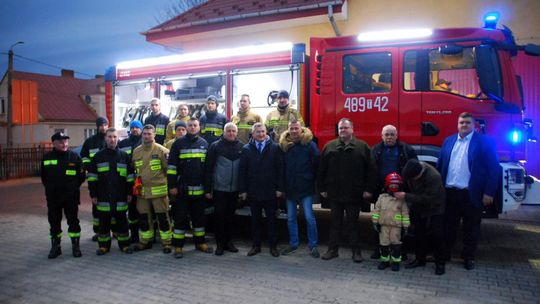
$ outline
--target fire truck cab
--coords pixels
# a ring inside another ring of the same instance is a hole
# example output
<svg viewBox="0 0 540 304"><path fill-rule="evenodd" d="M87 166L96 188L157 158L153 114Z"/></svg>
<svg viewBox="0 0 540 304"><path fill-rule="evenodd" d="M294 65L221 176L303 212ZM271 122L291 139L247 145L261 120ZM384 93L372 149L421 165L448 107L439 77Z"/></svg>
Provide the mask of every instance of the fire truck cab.
<svg viewBox="0 0 540 304"><path fill-rule="evenodd" d="M310 107L310 128L322 143L336 137L337 123L343 116L353 120L355 127L355 135L372 145L380 141L381 128L389 123L397 127L400 140L413 145L421 160L436 163L443 140L449 135L457 132L457 116L463 112L471 112L477 120L476 131L494 137L503 170L500 192L497 202L487 213L494 214L515 209L527 198L534 198L526 192L531 188L532 178L528 178L520 162L525 160L525 141L532 138L532 121L523 118L524 107L520 79L513 70L512 58L518 50L509 29L462 28L451 29L407 31L399 33L387 32L346 37L324 38L312 38L310 44L311 84ZM396 36L391 41L386 38L388 34Z"/></svg>

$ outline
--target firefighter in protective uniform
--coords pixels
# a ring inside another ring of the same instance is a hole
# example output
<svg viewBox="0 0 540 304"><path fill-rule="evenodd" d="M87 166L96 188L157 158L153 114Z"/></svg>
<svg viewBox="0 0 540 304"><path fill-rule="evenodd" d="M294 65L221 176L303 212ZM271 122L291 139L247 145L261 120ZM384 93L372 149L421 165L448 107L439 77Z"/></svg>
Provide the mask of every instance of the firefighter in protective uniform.
<svg viewBox="0 0 540 304"><path fill-rule="evenodd" d="M386 192L380 195L376 203L372 216L372 221L374 229L379 233L380 251L380 262L377 269L383 270L391 265L392 271L399 271L401 259L401 235L402 229L407 230L410 224L409 209L404 199L398 199L392 195L403 187L403 182L401 176L394 171L386 176L384 185Z"/></svg>
<svg viewBox="0 0 540 304"><path fill-rule="evenodd" d="M251 102L248 94L242 94L239 103L239 109L237 114L231 118L231 122L237 126L238 130L238 140L244 144L248 143L251 137L251 130L254 124L258 122L262 122L261 117L257 114L251 111L250 106Z"/></svg>
<svg viewBox="0 0 540 304"><path fill-rule="evenodd" d="M90 165L92 159L97 152L105 148L105 132L108 128L109 121L104 117L98 117L96 120L97 133L85 140L81 149L80 155L82 159L83 165L85 170L88 170L88 166ZM97 211L96 206L92 205L92 209L93 223L92 221L94 236L92 237L92 241L97 241L98 236L99 224L98 212Z"/></svg>
<svg viewBox="0 0 540 304"><path fill-rule="evenodd" d="M74 257L82 257L79 244L81 227L77 215L80 202L80 192L79 188L85 179L85 175L82 165L81 158L75 153L68 150L69 143L68 142L69 137L63 133L57 132L51 138L54 147L52 151L44 155L41 164L41 179L45 189L48 212L48 220L50 225L51 249L48 256L49 259L53 259L61 255L61 249L60 245L62 233L61 226L62 210L67 218L68 228L68 232L72 242L72 253Z"/></svg>
<svg viewBox="0 0 540 304"><path fill-rule="evenodd" d="M167 254L171 252L171 244L172 234L168 212L169 202L167 194L167 157L169 152L166 148L155 142L155 127L151 125L145 125L143 129L143 144L134 150L132 158L132 162L136 172L137 178L135 181L134 192L137 196L137 209L140 215L139 221L140 227L139 243L135 245L133 249L137 251L148 249L152 247L151 241L154 237L154 231L149 222L149 215L153 210L159 223L160 235L163 252Z"/></svg>
<svg viewBox="0 0 540 304"><path fill-rule="evenodd" d="M285 90L281 90L278 94L278 102L277 109L271 112L267 115L265 123L268 133L275 142L279 142L280 137L282 133L288 130L288 123L292 121L299 121L302 127L306 126L300 113L295 109L291 108L289 101L289 93Z"/></svg>
<svg viewBox="0 0 540 304"><path fill-rule="evenodd" d="M185 136L175 141L171 148L169 157L167 174L168 178L169 191L172 196L178 196L176 201L173 205L174 231L173 234L174 257L178 258L183 258L183 250L186 231L189 229L189 223L188 214L191 219L193 230L193 240L197 250L207 253L213 253L213 248L209 247L205 240L205 206L204 193L205 163L208 144L205 140L198 135L200 129L199 122L196 118L191 118L188 122L187 126L188 132Z"/></svg>
<svg viewBox="0 0 540 304"><path fill-rule="evenodd" d="M130 132L129 137L119 142L118 145L120 149L128 154L130 160L129 162L131 165L131 160L133 152L136 148L142 144L142 131L143 127L142 123L138 120L133 120L130 124ZM135 243L139 243L139 218L140 216L137 210L136 203L136 197L132 195L132 200L128 207L128 226L129 226L131 242Z"/></svg>
<svg viewBox="0 0 540 304"><path fill-rule="evenodd" d="M97 153L92 160L88 172L88 181L90 194L92 201L98 211L99 219L99 229L98 240L99 248L96 252L97 255L103 255L109 252L111 244L111 220L113 216L116 220L116 237L120 248L122 252L130 254L133 250L129 247L130 240L126 213L128 209L128 205L131 201L131 194L133 186L134 174L130 162L130 158L127 153L119 149L118 144L118 135L116 129L111 128L106 131L105 139L107 147Z"/></svg>
<svg viewBox="0 0 540 304"><path fill-rule="evenodd" d="M200 119L200 132L201 136L209 145L221 138L223 134L223 130L224 126L228 121L226 116L218 112L218 101L217 97L213 95L209 95L207 98L206 113Z"/></svg>

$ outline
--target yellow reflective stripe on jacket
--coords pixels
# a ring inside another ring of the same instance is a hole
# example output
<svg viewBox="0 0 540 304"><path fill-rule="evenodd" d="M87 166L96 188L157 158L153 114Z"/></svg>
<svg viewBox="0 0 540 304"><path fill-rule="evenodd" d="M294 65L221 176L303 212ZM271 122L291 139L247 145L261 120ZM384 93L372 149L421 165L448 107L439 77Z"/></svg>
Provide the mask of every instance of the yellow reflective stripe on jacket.
<svg viewBox="0 0 540 304"><path fill-rule="evenodd" d="M200 161L204 161L206 157L206 149L181 149L179 154L179 158L181 159L185 159L198 158L202 160Z"/></svg>
<svg viewBox="0 0 540 304"><path fill-rule="evenodd" d="M75 176L77 172L78 171L74 170L67 169L65 172L66 175L69 176Z"/></svg>
<svg viewBox="0 0 540 304"><path fill-rule="evenodd" d="M239 123L240 124L237 124L238 129L246 129L250 130L252 129L252 125Z"/></svg>
<svg viewBox="0 0 540 304"><path fill-rule="evenodd" d="M129 174L128 176L127 174L126 181L129 182L134 182L135 178L135 175L133 174Z"/></svg>
<svg viewBox="0 0 540 304"><path fill-rule="evenodd" d="M205 128L201 130L202 135L203 134L207 134L205 133L211 132L215 134L213 135L220 136L223 134L223 130L220 128L209 127L205 127Z"/></svg>
<svg viewBox="0 0 540 304"><path fill-rule="evenodd" d="M54 159L52 160L44 160L43 163L44 166L56 165L58 164L58 160Z"/></svg>
<svg viewBox="0 0 540 304"><path fill-rule="evenodd" d="M128 204L125 202L117 202L116 210L119 211L127 211L128 209Z"/></svg>
<svg viewBox="0 0 540 304"><path fill-rule="evenodd" d="M98 175L94 173L88 173L88 180L89 182L93 182L98 180Z"/></svg>
<svg viewBox="0 0 540 304"><path fill-rule="evenodd" d="M398 214L394 215L394 220L398 222L401 222L402 220L402 216L401 214Z"/></svg>
<svg viewBox="0 0 540 304"><path fill-rule="evenodd" d="M157 124L156 127L156 135L165 135L165 130L166 126L162 124Z"/></svg>
<svg viewBox="0 0 540 304"><path fill-rule="evenodd" d="M172 165L168 165L167 174L168 175L177 175L177 171L176 166Z"/></svg>
<svg viewBox="0 0 540 304"><path fill-rule="evenodd" d="M94 148L96 149L90 149L89 152L89 157L92 158L93 158L96 153L99 152L100 149L98 148Z"/></svg>
<svg viewBox="0 0 540 304"><path fill-rule="evenodd" d="M82 158L82 163L90 163L91 161L89 158L85 157Z"/></svg>
<svg viewBox="0 0 540 304"><path fill-rule="evenodd" d="M95 166L97 166L97 171L100 172L106 172L110 170L109 163L107 162L102 162L104 163L99 163Z"/></svg>
<svg viewBox="0 0 540 304"><path fill-rule="evenodd" d="M138 160L136 162L135 160L135 165L138 169L139 168L143 166L143 160Z"/></svg>
<svg viewBox="0 0 540 304"><path fill-rule="evenodd" d="M131 146L129 146L125 147L119 149L125 152L129 155L133 154L132 153L132 149Z"/></svg>
<svg viewBox="0 0 540 304"><path fill-rule="evenodd" d="M410 218L408 217L402 216L402 223L405 224L410 224Z"/></svg>
<svg viewBox="0 0 540 304"><path fill-rule="evenodd" d="M373 213L371 217L373 218L371 219L379 219L380 218L380 214L376 213Z"/></svg>
<svg viewBox="0 0 540 304"><path fill-rule="evenodd" d="M126 164L118 163L117 166L117 172L121 175L119 176L127 177L127 166Z"/></svg>
<svg viewBox="0 0 540 304"><path fill-rule="evenodd" d="M150 167L152 171L162 170L161 169L161 160L157 159L152 159L154 160L150 160Z"/></svg>
<svg viewBox="0 0 540 304"><path fill-rule="evenodd" d="M204 194L204 188L201 186L188 186L187 189L187 194L190 196L199 196Z"/></svg>

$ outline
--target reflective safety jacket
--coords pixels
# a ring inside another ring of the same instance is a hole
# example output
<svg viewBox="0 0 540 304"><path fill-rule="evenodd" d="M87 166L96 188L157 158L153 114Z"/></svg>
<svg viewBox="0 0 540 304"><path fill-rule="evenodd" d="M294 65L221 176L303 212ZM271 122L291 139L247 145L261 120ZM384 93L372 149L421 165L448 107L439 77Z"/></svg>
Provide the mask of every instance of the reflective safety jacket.
<svg viewBox="0 0 540 304"><path fill-rule="evenodd" d="M400 200L391 195L387 193L382 193L379 197L375 205L375 207L372 213L372 222L379 224L383 226L402 227L407 228L410 224L409 214L409 210L405 200Z"/></svg>
<svg viewBox="0 0 540 304"><path fill-rule="evenodd" d="M82 159L83 165L86 171L92 159L96 153L106 147L105 138L104 134L98 132L98 133L92 136L85 140L81 149L80 156Z"/></svg>
<svg viewBox="0 0 540 304"><path fill-rule="evenodd" d="M193 196L200 196L204 195L204 183L205 165L208 143L202 138L196 135L187 134L187 135L175 141L172 146L169 157L167 174L169 188L178 187L179 191L184 195Z"/></svg>
<svg viewBox="0 0 540 304"><path fill-rule="evenodd" d="M118 148L114 150L107 148L96 153L89 167L88 174L88 184L91 198L97 198L98 203L97 208L100 211L111 211L112 204L116 205L116 211L127 211L127 196L131 195L134 178L134 173L130 162L130 158L128 154Z"/></svg>
<svg viewBox="0 0 540 304"><path fill-rule="evenodd" d="M161 113L158 115L154 115L152 114L145 119L144 124L145 125L149 124L154 126L156 130L155 129L156 134L155 138L155 142L161 145L165 142L166 128L169 123L169 118L165 115Z"/></svg>
<svg viewBox="0 0 540 304"><path fill-rule="evenodd" d="M224 125L228 122L227 118L223 115L219 113L215 112L206 112L206 114L200 118L200 133L202 138L206 140L209 145L216 141L223 135L223 131Z"/></svg>
<svg viewBox="0 0 540 304"><path fill-rule="evenodd" d="M146 199L151 198L163 197L168 195L167 186L167 158L169 150L161 145L154 142L151 144L142 144L134 150L132 158L132 163L135 170L136 176L140 176L142 182L141 197Z"/></svg>
<svg viewBox="0 0 540 304"><path fill-rule="evenodd" d="M142 144L142 136L138 136L130 135L129 137L123 140L118 143L118 147L123 151L127 153L131 160L132 154L135 148Z"/></svg>
<svg viewBox="0 0 540 304"><path fill-rule="evenodd" d="M41 162L41 179L45 189L46 198L48 202L69 202L80 203L80 185L85 181L85 174L82 165L81 158L75 153L71 151L64 152L55 149L44 155Z"/></svg>
<svg viewBox="0 0 540 304"><path fill-rule="evenodd" d="M253 125L258 122L262 122L261 117L257 114L253 113L249 108L247 111L243 111L239 110L237 115L233 116L231 120L238 128L238 139L244 144L248 144L252 130Z"/></svg>
<svg viewBox="0 0 540 304"><path fill-rule="evenodd" d="M182 118L181 118L177 116L177 118L170 121L166 129L166 137L165 142L175 139L176 129L175 131L175 126L177 121L184 121L186 125L190 118L190 116L186 116Z"/></svg>
<svg viewBox="0 0 540 304"><path fill-rule="evenodd" d="M275 110L269 113L266 118L265 124L267 128L269 134L274 141L278 142L282 133L288 129L288 122L295 120L299 121L302 126L305 126L301 114L297 110L292 108L288 105L285 109L280 109L279 107Z"/></svg>

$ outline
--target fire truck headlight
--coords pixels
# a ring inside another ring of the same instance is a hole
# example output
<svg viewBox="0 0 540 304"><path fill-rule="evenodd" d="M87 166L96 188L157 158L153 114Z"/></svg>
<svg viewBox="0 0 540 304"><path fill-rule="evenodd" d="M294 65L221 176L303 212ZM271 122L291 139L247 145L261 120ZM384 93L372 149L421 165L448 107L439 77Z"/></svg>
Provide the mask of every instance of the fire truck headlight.
<svg viewBox="0 0 540 304"><path fill-rule="evenodd" d="M489 12L491 13L487 13L484 17L484 28L491 29L496 29L498 20L499 20L499 13L495 12Z"/></svg>

